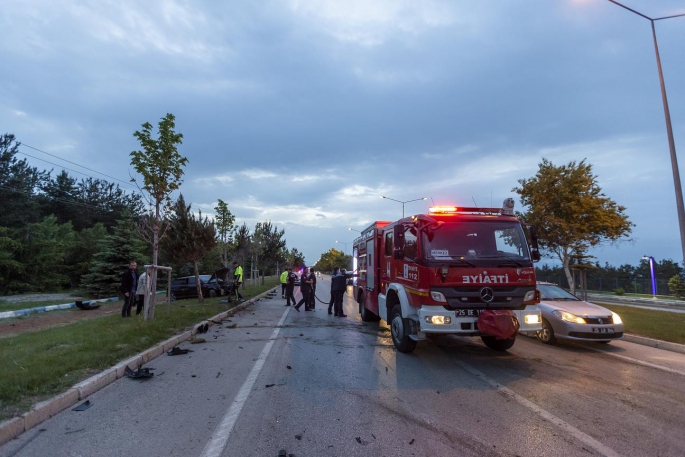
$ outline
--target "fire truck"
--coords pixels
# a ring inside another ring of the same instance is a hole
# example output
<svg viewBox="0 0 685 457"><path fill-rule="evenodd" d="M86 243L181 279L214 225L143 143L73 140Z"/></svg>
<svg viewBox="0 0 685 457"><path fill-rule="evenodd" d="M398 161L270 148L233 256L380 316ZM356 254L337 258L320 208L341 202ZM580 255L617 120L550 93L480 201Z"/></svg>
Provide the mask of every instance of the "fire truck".
<svg viewBox="0 0 685 457"><path fill-rule="evenodd" d="M404 218L394 222L377 221L365 228L353 243L353 265L358 274L353 290L363 322L383 320L389 324L394 345L401 352L413 352L418 341L426 339L427 334L452 334L464 336L479 336L487 347L499 351L505 351L513 346L516 336L504 339L478 331L479 315L486 310L512 310L522 332L540 330L541 319L537 304L539 300L533 263L540 259L535 228L531 226L524 227L514 214L514 200L508 197L500 208L434 206L427 213Z"/></svg>

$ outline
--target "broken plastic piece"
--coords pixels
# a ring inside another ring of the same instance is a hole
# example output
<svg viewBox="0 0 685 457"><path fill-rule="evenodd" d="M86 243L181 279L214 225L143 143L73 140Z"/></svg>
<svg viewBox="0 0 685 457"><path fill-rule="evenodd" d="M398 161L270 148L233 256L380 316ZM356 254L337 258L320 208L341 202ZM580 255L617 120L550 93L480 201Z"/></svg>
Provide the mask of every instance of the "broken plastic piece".
<svg viewBox="0 0 685 457"><path fill-rule="evenodd" d="M74 408L72 408L72 411L84 411L91 407L92 405L90 401L88 400L87 400L80 405Z"/></svg>
<svg viewBox="0 0 685 457"><path fill-rule="evenodd" d="M127 377L134 378L150 378L154 376L154 375L155 374L150 372L150 368L139 368L135 371L131 369L131 368L127 366L125 370L125 374Z"/></svg>
<svg viewBox="0 0 685 457"><path fill-rule="evenodd" d="M206 322L205 324L201 324L197 329L197 333L205 333L208 331L209 327L209 326Z"/></svg>
<svg viewBox="0 0 685 457"><path fill-rule="evenodd" d="M170 356L172 356L186 354L189 352L193 352L192 350L186 349L182 349L177 346L176 346L166 353Z"/></svg>

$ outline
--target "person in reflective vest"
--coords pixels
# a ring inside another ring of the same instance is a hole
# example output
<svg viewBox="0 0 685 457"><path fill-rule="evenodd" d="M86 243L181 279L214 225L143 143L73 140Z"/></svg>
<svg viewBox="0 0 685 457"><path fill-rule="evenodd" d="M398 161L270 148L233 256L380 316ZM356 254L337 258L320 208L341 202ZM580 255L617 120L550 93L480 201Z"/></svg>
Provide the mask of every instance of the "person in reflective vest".
<svg viewBox="0 0 685 457"><path fill-rule="evenodd" d="M284 270L281 274L280 277L280 281L282 288L281 287L282 293L282 298L285 298L287 283L288 274L288 270Z"/></svg>
<svg viewBox="0 0 685 457"><path fill-rule="evenodd" d="M243 281L243 268L239 265L237 261L233 261L234 275L234 279L236 294L237 299L242 300L244 299L240 292L239 289Z"/></svg>

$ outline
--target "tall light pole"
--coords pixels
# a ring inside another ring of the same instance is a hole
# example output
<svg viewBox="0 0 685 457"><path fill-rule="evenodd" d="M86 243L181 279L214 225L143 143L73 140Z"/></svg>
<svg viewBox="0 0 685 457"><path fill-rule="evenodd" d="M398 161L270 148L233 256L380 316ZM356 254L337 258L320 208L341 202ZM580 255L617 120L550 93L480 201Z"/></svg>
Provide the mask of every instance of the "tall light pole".
<svg viewBox="0 0 685 457"><path fill-rule="evenodd" d="M404 218L405 213L404 212L404 205L407 203L422 200L427 200L427 197L424 197L411 200L407 201L400 201L386 196L382 196L379 198L391 200L402 204L402 217Z"/></svg>
<svg viewBox="0 0 685 457"><path fill-rule="evenodd" d="M664 110L673 176L675 190L681 241L681 246L684 263L685 261L685 207L683 201L683 197L675 146L670 115L663 76L655 28L655 21L685 16L685 13L681 14L655 18L649 17L614 0L607 0L637 15L650 21L651 25L657 64Z"/></svg>
<svg viewBox="0 0 685 457"><path fill-rule="evenodd" d="M346 254L346 248L348 244L351 244L351 242L341 242L337 240L335 242L339 244L343 244L345 249L345 256Z"/></svg>
<svg viewBox="0 0 685 457"><path fill-rule="evenodd" d="M656 298L657 291L656 288L656 284L654 268L654 258L651 256L646 256L646 255L641 258L644 260L648 260L650 268L651 281L652 285L652 292L653 298Z"/></svg>

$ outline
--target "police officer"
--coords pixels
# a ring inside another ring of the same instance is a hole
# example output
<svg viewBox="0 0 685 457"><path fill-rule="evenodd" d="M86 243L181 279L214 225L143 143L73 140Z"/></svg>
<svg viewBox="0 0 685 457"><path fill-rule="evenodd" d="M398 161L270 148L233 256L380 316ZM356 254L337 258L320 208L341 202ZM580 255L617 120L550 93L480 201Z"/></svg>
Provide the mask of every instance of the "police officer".
<svg viewBox="0 0 685 457"><path fill-rule="evenodd" d="M315 294L316 290L316 286L317 280L314 268L310 268L310 273L309 277L312 282L312 290L310 296L310 302L309 306L311 310L315 310L316 300L316 296Z"/></svg>
<svg viewBox="0 0 685 457"><path fill-rule="evenodd" d="M347 279L358 276L357 274L351 274L347 273L343 267L339 274L332 278L332 290L334 295L335 317L348 317L343 312L342 304L343 296L347 288Z"/></svg>
<svg viewBox="0 0 685 457"><path fill-rule="evenodd" d="M287 269L282 272L280 276L280 281L282 288L282 298L286 298L286 293L287 283L288 271L291 269Z"/></svg>
<svg viewBox="0 0 685 457"><path fill-rule="evenodd" d="M335 297L335 296L333 292L333 281L331 282L330 299L328 309L328 314L333 314L332 310L334 305ZM339 274L340 270L337 266L333 271L331 278L332 278Z"/></svg>
<svg viewBox="0 0 685 457"><path fill-rule="evenodd" d="M240 300L243 300L243 297L240 292L239 289L243 281L243 268L239 265L237 261L233 261L234 275L234 281L237 298Z"/></svg>

